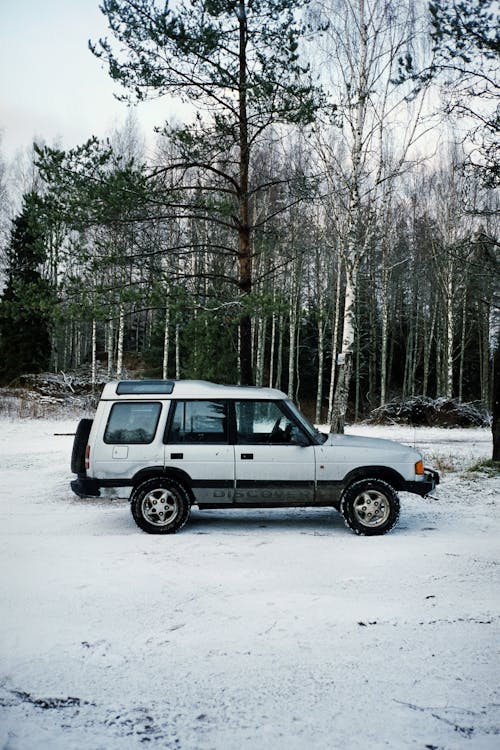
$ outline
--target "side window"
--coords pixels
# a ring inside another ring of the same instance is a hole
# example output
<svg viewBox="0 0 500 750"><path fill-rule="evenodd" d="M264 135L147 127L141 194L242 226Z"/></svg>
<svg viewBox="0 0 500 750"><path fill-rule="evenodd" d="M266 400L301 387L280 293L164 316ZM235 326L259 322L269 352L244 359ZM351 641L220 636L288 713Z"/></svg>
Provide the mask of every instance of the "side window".
<svg viewBox="0 0 500 750"><path fill-rule="evenodd" d="M153 442L161 410L161 403L140 402L130 403L123 403L115 403L112 407L104 434L104 442L108 444L147 444Z"/></svg>
<svg viewBox="0 0 500 750"><path fill-rule="evenodd" d="M277 403L265 400L266 401L235 401L236 424L237 430L237 444L243 444L276 443L281 444L309 444L309 441L298 426L287 416Z"/></svg>
<svg viewBox="0 0 500 750"><path fill-rule="evenodd" d="M213 444L228 443L228 430L227 407L226 402L210 401L174 401L173 405L174 411L166 442L171 444L182 443L196 443Z"/></svg>

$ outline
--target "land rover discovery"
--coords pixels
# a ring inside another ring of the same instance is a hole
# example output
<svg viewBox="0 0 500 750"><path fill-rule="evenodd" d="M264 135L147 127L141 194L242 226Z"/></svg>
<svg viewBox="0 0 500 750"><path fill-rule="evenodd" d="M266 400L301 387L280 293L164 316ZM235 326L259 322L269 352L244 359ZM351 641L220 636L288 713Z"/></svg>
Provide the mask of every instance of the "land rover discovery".
<svg viewBox="0 0 500 750"><path fill-rule="evenodd" d="M397 522L400 510L399 490L424 496L431 492L440 480L436 471L424 468L422 457L415 449L392 441L347 435L323 434L313 427L284 393L274 389L220 385L201 381L133 380L105 384L94 420L81 419L74 440L71 469L78 476L70 484L76 495L96 497L109 488L118 488L130 498L132 515L139 527L150 534L168 534L180 530L188 520L193 504L200 509L331 506L342 514L348 527L360 535L379 535L388 532Z"/></svg>

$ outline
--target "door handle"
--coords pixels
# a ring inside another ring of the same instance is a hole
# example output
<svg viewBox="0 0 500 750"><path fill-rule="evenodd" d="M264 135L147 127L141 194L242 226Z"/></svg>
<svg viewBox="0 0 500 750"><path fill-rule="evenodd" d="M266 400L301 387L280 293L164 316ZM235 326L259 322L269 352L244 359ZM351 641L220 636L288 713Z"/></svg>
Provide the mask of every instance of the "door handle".
<svg viewBox="0 0 500 750"><path fill-rule="evenodd" d="M241 459L244 460L253 460L253 453L242 453L241 455Z"/></svg>

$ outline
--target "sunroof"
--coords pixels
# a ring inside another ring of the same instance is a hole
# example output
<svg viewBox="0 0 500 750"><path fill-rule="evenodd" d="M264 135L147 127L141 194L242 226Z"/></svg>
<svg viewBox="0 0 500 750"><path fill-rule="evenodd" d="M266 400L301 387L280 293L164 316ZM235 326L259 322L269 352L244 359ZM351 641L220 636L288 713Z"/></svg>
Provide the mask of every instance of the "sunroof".
<svg viewBox="0 0 500 750"><path fill-rule="evenodd" d="M116 391L118 395L143 394L172 394L174 387L174 382L165 380L142 380L138 381L122 381L118 383Z"/></svg>

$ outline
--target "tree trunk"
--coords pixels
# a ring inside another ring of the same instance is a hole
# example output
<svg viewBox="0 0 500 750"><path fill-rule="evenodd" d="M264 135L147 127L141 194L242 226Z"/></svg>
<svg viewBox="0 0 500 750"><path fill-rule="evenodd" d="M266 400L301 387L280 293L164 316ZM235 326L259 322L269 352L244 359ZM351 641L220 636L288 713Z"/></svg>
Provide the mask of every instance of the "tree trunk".
<svg viewBox="0 0 500 750"><path fill-rule="evenodd" d="M288 395L290 399L294 399L294 385L295 363L296 330L297 324L297 305L295 297L295 289L292 290L290 305L290 310L289 347L288 372Z"/></svg>
<svg viewBox="0 0 500 750"><path fill-rule="evenodd" d="M480 377L481 399L485 405L489 402L489 371L490 333L490 306L486 301L480 305L484 311L480 319L480 330L481 354Z"/></svg>
<svg viewBox="0 0 500 750"><path fill-rule="evenodd" d="M164 330L163 352L162 373L162 377L165 381L168 377L169 350L170 334L170 313L169 300L167 295L167 304L165 313Z"/></svg>
<svg viewBox="0 0 500 750"><path fill-rule="evenodd" d="M284 336L283 323L283 316L284 315L280 314L278 320L278 350L277 355L276 376L276 380L275 387L281 391L282 372L283 366L283 340Z"/></svg>
<svg viewBox="0 0 500 750"><path fill-rule="evenodd" d="M454 327L453 288L453 265L450 263L449 273L446 290L446 343L445 384L445 393L447 398L451 399L453 395L453 349Z"/></svg>
<svg viewBox="0 0 500 750"><path fill-rule="evenodd" d="M265 349L265 343L267 327L267 319L260 317L258 322L257 331L257 341L256 364L256 385L260 387L263 385L264 359Z"/></svg>
<svg viewBox="0 0 500 750"><path fill-rule="evenodd" d="M82 336L81 329L79 325L75 323L75 335L74 358L74 366L77 367L81 364L81 352Z"/></svg>
<svg viewBox="0 0 500 750"><path fill-rule="evenodd" d="M97 378L96 376L97 372L97 367L96 348L97 350L96 321L93 317L92 324L92 342L91 349L92 347L91 362L91 378L92 390L95 387Z"/></svg>
<svg viewBox="0 0 500 750"><path fill-rule="evenodd" d="M270 349L269 372L269 380L268 378L269 387L274 387L274 383L273 379L274 375L274 364L275 352L274 354L276 335L276 314L277 313L273 312L272 317L271 336Z"/></svg>
<svg viewBox="0 0 500 750"><path fill-rule="evenodd" d="M113 321L109 319L107 329L107 354L108 358L107 369L107 374L108 378L111 378L113 370L113 365L114 347L113 342L114 338L113 329Z"/></svg>
<svg viewBox="0 0 500 750"><path fill-rule="evenodd" d="M375 396L377 383L377 357L379 350L376 313L377 307L376 281L373 266L370 271L369 317L369 324L370 334L368 347L368 391L366 394L367 405L370 411L376 406ZM357 413L361 406L360 391L360 360L357 367L357 375L358 393L357 400L358 404ZM358 329L358 358L360 357L361 339L361 331Z"/></svg>
<svg viewBox="0 0 500 750"><path fill-rule="evenodd" d="M239 175L239 251L238 255L239 265L239 290L244 304L252 289L252 273L251 234L249 218L249 196L248 187L250 150L248 138L247 93L247 63L246 59L247 29L245 0L239 0L238 10L239 30ZM252 364L251 327L251 319L249 313L243 313L239 321L240 341L239 353L240 357L240 380L242 385L254 385Z"/></svg>
<svg viewBox="0 0 500 750"><path fill-rule="evenodd" d="M436 322L436 363L435 367L436 375L436 398L443 396L443 389L442 382L443 384L442 367L442 330L441 321L439 318Z"/></svg>
<svg viewBox="0 0 500 750"><path fill-rule="evenodd" d="M360 406L360 370L361 348L361 342L358 328L355 337L355 392L354 415L354 421L357 422L359 418ZM356 321L359 322L359 295L356 296Z"/></svg>
<svg viewBox="0 0 500 750"><path fill-rule="evenodd" d="M352 361L355 336L355 310L357 290L358 267L357 263L346 263L345 308L343 326L342 351L338 358L338 371L330 432L343 434L344 432L353 362Z"/></svg>
<svg viewBox="0 0 500 750"><path fill-rule="evenodd" d="M181 376L180 353L180 325L176 323L175 330L175 376L176 380L179 380Z"/></svg>
<svg viewBox="0 0 500 750"><path fill-rule="evenodd" d="M381 300L381 353L380 376L380 407L386 403L387 395L387 380L388 340L389 307L388 292L388 288L389 272L387 268L383 268Z"/></svg>
<svg viewBox="0 0 500 750"><path fill-rule="evenodd" d="M467 304L467 287L465 286L463 291L462 308L461 343L460 348L459 371L458 394L458 398L461 403L463 400L463 389L464 371L465 357L466 335Z"/></svg>
<svg viewBox="0 0 500 750"><path fill-rule="evenodd" d="M418 363L420 355L420 349L419 334L420 330L419 315L420 306L418 296L418 289L415 288L415 326L413 340L413 350L410 369L410 393L413 398L416 394L416 375Z"/></svg>
<svg viewBox="0 0 500 750"><path fill-rule="evenodd" d="M317 377L316 400L315 420L318 425L321 421L321 413L323 394L323 377L324 355L324 349L325 329L323 317L323 306L320 299L319 303L320 307L318 318L318 372Z"/></svg>
<svg viewBox="0 0 500 750"><path fill-rule="evenodd" d="M117 354L116 374L117 378L121 378L123 371L123 359L124 337L125 318L124 313L124 308L123 303L120 303L119 310L119 327L118 331Z"/></svg>
<svg viewBox="0 0 500 750"><path fill-rule="evenodd" d="M500 333L494 343L493 370L493 385L492 408L492 425L493 447L492 460L500 462Z"/></svg>
<svg viewBox="0 0 500 750"><path fill-rule="evenodd" d="M430 364L431 353L436 323L438 303L436 302L433 307L430 330L425 332L427 333L424 338L423 373L422 396L427 396L429 380Z"/></svg>
<svg viewBox="0 0 500 750"><path fill-rule="evenodd" d="M332 355L330 378L328 404L328 411L327 420L329 424L332 424L333 414L335 379L337 363L338 339L340 319L340 304L342 280L342 267L339 259L337 274L337 279L335 299L333 314L332 337Z"/></svg>
<svg viewBox="0 0 500 750"><path fill-rule="evenodd" d="M68 352L70 345L71 328L71 324L66 323L64 326L64 330L63 332L64 338L62 360L62 366L66 369L68 365L69 361L69 357Z"/></svg>

